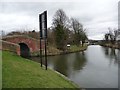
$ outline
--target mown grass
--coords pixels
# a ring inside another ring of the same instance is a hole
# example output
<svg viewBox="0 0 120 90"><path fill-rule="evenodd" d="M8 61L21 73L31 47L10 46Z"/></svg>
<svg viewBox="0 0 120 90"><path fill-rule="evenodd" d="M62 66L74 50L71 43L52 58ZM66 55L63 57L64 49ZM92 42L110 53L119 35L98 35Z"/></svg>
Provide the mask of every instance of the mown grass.
<svg viewBox="0 0 120 90"><path fill-rule="evenodd" d="M85 43L83 46L79 45L80 46L74 45L69 46L71 47L67 47L66 51L64 51L60 50L55 47L51 45L50 44L47 48L48 52L47 50L47 55L51 56L52 55L58 55L62 54L71 53L82 51L86 50L87 49L87 45ZM39 56L40 52L38 51L39 52L35 52L30 55L32 56ZM44 56L44 52L43 50L43 54Z"/></svg>
<svg viewBox="0 0 120 90"><path fill-rule="evenodd" d="M25 59L13 53L5 51L3 51L2 54L2 77L3 75L2 80L2 87L5 88L76 88L77 86L72 83L73 82L67 80L60 75L56 73L52 70L49 69L47 70L46 71L44 67L40 67L40 64L36 62L31 61L27 59Z"/></svg>
<svg viewBox="0 0 120 90"><path fill-rule="evenodd" d="M80 46L75 45L71 45L69 51L72 52L82 51L86 49L87 49L87 45L85 43L83 46L79 45Z"/></svg>
<svg viewBox="0 0 120 90"><path fill-rule="evenodd" d="M2 86L2 51L0 49L0 90L1 90Z"/></svg>

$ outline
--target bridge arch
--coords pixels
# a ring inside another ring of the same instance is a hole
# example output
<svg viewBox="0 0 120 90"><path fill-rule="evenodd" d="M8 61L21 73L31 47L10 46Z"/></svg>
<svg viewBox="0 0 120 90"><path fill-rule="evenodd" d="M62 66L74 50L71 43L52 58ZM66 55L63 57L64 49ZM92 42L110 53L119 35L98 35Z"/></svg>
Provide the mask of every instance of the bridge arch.
<svg viewBox="0 0 120 90"><path fill-rule="evenodd" d="M35 52L39 52L40 46L40 41L35 39L28 36L20 35L14 35L12 36L8 36L3 38L2 40L15 44L16 44L20 47L15 49L17 50L16 51L18 55L23 55L24 46L25 48L26 46L26 51L27 55L31 55ZM44 47L44 43L43 42L45 41L42 41L42 49ZM21 50L20 48L21 46Z"/></svg>
<svg viewBox="0 0 120 90"><path fill-rule="evenodd" d="M27 44L23 43L19 43L20 47L20 55L23 57L29 57L30 55L30 49Z"/></svg>

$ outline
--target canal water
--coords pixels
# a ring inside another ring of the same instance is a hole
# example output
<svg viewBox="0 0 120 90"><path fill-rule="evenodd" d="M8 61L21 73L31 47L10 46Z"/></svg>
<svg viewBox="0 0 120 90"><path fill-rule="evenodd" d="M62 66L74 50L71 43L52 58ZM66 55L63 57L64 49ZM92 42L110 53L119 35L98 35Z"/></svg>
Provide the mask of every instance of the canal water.
<svg viewBox="0 0 120 90"><path fill-rule="evenodd" d="M91 45L93 46L89 46L86 51L82 52L73 53L64 55L53 56L49 56L48 59L48 67L57 71L63 74L77 84L81 87L84 88L118 88L118 60L120 60L120 51L116 49L113 49L104 47L97 45ZM31 58L35 61L40 62L40 59L35 57L33 58Z"/></svg>

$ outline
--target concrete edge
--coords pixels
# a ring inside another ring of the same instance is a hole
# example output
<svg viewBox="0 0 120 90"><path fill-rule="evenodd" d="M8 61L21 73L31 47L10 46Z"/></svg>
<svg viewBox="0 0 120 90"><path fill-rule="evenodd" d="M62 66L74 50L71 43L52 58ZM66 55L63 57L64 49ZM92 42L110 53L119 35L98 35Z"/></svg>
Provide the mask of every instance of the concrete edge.
<svg viewBox="0 0 120 90"><path fill-rule="evenodd" d="M77 84L67 77L59 72L54 70L50 68L49 69L53 71L62 77L66 80L70 82L75 86L77 87L75 88L80 88Z"/></svg>

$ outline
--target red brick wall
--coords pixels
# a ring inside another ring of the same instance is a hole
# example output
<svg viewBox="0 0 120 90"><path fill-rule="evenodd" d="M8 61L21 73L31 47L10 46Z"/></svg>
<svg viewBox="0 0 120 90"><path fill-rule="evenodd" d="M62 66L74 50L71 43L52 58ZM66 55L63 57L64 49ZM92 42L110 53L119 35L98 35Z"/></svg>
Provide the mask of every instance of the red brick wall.
<svg viewBox="0 0 120 90"><path fill-rule="evenodd" d="M0 46L0 50L5 50L14 52L18 54L19 56L20 54L20 46L16 44L12 43L6 41L0 40L0 44L1 42Z"/></svg>
<svg viewBox="0 0 120 90"><path fill-rule="evenodd" d="M13 37L7 37L2 40L4 40L9 42L14 43L19 45L19 43L24 43L29 47L30 51L30 52L34 52L39 51L40 45L40 44L39 40L34 39L26 36L15 36ZM42 42L42 47L44 47L43 40ZM18 47L17 52L20 52L20 50Z"/></svg>

